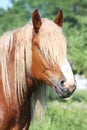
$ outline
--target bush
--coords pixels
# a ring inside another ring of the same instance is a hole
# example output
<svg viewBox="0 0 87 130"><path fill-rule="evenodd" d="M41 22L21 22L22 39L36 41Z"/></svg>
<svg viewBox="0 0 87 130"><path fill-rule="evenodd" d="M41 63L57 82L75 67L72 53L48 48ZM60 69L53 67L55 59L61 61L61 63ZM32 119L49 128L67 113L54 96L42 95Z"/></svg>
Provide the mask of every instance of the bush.
<svg viewBox="0 0 87 130"><path fill-rule="evenodd" d="M78 90L72 95L71 100L71 101L75 101L82 102L87 102L87 90Z"/></svg>
<svg viewBox="0 0 87 130"><path fill-rule="evenodd" d="M87 104L82 102L78 103L80 102L70 102L62 103L64 102L51 101L53 102L49 102L47 107L46 114L44 121L41 122L43 123L39 124L37 123L35 119L29 130L33 130L31 129L36 130L87 130Z"/></svg>

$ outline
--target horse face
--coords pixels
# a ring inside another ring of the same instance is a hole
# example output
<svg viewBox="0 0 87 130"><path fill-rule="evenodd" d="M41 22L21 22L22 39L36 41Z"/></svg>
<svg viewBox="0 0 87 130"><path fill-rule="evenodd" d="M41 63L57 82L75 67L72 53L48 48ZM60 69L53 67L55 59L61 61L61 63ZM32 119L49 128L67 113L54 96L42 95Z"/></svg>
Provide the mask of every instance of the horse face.
<svg viewBox="0 0 87 130"><path fill-rule="evenodd" d="M55 89L59 96L60 97L69 97L74 91L76 89L74 77L72 71L72 70L68 61L67 60L66 58L61 66L57 66L53 67L50 63L49 65L48 63L44 57L41 53L37 45L35 43L32 48L32 72L35 79L39 81L43 81L48 84L53 88Z"/></svg>
<svg viewBox="0 0 87 130"><path fill-rule="evenodd" d="M51 64L51 58L49 55L49 63L42 53L41 49L39 45L39 41L40 43L38 36L39 30L42 24L42 22L37 10L35 10L32 17L33 27L34 29L32 43L32 71L33 75L36 80L43 81L48 84L53 88L55 89L59 96L60 97L64 97L62 98L68 97L73 93L76 88L75 83L74 77L72 71L72 70L69 63L66 58L66 56L63 56L63 59L61 63L57 65L55 61L55 65ZM62 26L63 18L62 12L61 10L58 14L57 18L53 21L60 26ZM62 47L63 46L59 47L62 48Z"/></svg>

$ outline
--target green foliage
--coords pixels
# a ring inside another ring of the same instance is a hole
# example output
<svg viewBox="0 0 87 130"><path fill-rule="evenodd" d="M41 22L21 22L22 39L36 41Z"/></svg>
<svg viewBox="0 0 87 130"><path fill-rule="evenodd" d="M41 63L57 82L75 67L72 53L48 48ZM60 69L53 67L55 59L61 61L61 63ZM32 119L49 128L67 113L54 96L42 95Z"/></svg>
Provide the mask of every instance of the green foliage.
<svg viewBox="0 0 87 130"><path fill-rule="evenodd" d="M81 102L75 102L67 101L66 103L62 102L54 101L53 102L49 102L47 108L46 115L44 121L43 120L41 124L38 124L36 120L34 120L33 125L32 123L29 130L33 130L31 129L36 130L86 130L87 128L87 103Z"/></svg>
<svg viewBox="0 0 87 130"><path fill-rule="evenodd" d="M72 96L70 100L72 102L83 102L87 103L87 90L77 90Z"/></svg>
<svg viewBox="0 0 87 130"><path fill-rule="evenodd" d="M47 108L44 120L41 121L43 122L38 123L36 119L33 120L33 124L32 122L29 130L58 130L86 130L87 128L87 91L85 90L79 90L75 92L71 98L70 97L68 101L67 99L65 103L64 99L62 102L59 100L58 99L55 95L56 94L52 94L55 96L53 97L50 98L52 99L49 99L47 106ZM51 93L50 94L52 97Z"/></svg>
<svg viewBox="0 0 87 130"><path fill-rule="evenodd" d="M64 0L60 1L54 0L55 1L51 0L47 1L48 0L37 0L39 1L33 0L34 1L28 0L10 0L13 5L12 8L8 8L8 10L0 9L0 34L9 30L12 30L21 26L22 26L28 22L31 17L32 13L34 9L38 8L41 15L41 16L46 17L53 19L55 18L57 14L59 9L62 9L64 14L64 23L63 27L64 33L67 39L68 43L68 55L69 59L73 62L73 67L74 71L78 73L83 73L86 77L87 75L87 62L86 58L87 52L87 38L86 34L87 30L87 15L86 17L87 11L87 0L68 0L70 1Z"/></svg>

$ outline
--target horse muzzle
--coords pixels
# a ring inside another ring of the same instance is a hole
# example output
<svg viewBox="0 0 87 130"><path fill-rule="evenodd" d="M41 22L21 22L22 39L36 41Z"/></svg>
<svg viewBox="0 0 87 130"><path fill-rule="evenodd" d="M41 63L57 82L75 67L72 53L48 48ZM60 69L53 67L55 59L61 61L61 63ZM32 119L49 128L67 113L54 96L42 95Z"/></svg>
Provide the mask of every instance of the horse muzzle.
<svg viewBox="0 0 87 130"><path fill-rule="evenodd" d="M67 87L63 84L67 81L63 80L58 81L60 82L55 82L57 81L53 79L51 80L53 85L55 88L55 90L60 98L65 98L70 97L75 90L76 88L76 84L71 85L70 87Z"/></svg>

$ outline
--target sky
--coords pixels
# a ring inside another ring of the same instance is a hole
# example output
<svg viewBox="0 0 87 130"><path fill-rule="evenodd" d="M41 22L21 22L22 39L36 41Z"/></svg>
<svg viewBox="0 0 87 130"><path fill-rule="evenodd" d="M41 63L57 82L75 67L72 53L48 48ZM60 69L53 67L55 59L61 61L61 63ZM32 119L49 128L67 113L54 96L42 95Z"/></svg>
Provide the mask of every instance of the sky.
<svg viewBox="0 0 87 130"><path fill-rule="evenodd" d="M0 0L0 7L6 9L7 9L7 8L12 6L9 0Z"/></svg>

